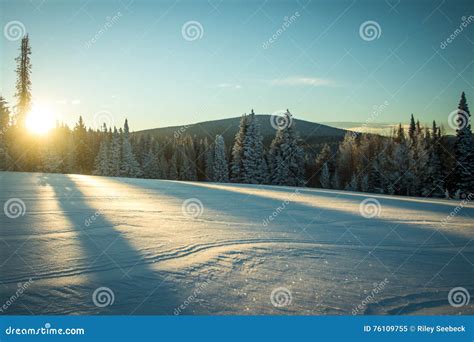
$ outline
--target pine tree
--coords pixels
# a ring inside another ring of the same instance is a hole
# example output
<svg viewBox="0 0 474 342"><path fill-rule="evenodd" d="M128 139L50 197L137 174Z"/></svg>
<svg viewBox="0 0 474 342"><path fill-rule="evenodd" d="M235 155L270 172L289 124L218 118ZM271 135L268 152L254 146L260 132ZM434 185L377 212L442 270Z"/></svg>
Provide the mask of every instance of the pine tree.
<svg viewBox="0 0 474 342"><path fill-rule="evenodd" d="M267 164L264 155L263 138L260 132L258 121L255 116L253 109L247 117L247 130L246 130L242 147L243 152L241 172L241 183L259 184L263 183L267 180L268 176Z"/></svg>
<svg viewBox="0 0 474 342"><path fill-rule="evenodd" d="M95 161L95 168L93 173L96 175L105 176L109 176L111 173L109 167L110 169L110 160L109 162L110 150L109 143L107 139L103 139L100 145L99 153L97 155Z"/></svg>
<svg viewBox="0 0 474 342"><path fill-rule="evenodd" d="M10 122L10 111L7 104L6 100L1 96L0 97L0 134L5 134Z"/></svg>
<svg viewBox="0 0 474 342"><path fill-rule="evenodd" d="M10 159L7 148L7 130L9 126L10 118L10 112L6 102L3 97L0 96L0 170L8 170L10 166Z"/></svg>
<svg viewBox="0 0 474 342"><path fill-rule="evenodd" d="M132 148L130 141L130 137L129 130L128 121L126 118L124 126L124 130L122 142L122 155L120 167L120 175L126 177L138 177L141 175L141 171L138 162L137 162L133 153Z"/></svg>
<svg viewBox="0 0 474 342"><path fill-rule="evenodd" d="M178 166L177 155L176 150L175 150L170 159L168 165L168 179L173 180L178 180L179 175L178 172Z"/></svg>
<svg viewBox="0 0 474 342"><path fill-rule="evenodd" d="M122 156L121 158L122 152L122 139L120 133L115 126L114 129L111 140L110 147L110 152L108 160L109 160L109 168L108 166L110 176L116 177L120 176L120 171Z"/></svg>
<svg viewBox="0 0 474 342"><path fill-rule="evenodd" d="M88 160L88 155L90 151L87 142L87 132L82 116L80 116L79 120L74 129L73 135L75 148L74 152L75 156L75 161L76 163L74 167L75 171L79 173L85 174L91 172L86 167Z"/></svg>
<svg viewBox="0 0 474 342"><path fill-rule="evenodd" d="M287 126L277 130L275 137L271 143L269 156L271 173L271 184L276 185L301 186L305 184L304 173L304 151L300 145L298 135L296 131L295 124L292 120L291 114L288 110L285 114L286 118Z"/></svg>
<svg viewBox="0 0 474 342"><path fill-rule="evenodd" d="M61 165L62 161L56 150L53 146L46 146L42 148L41 155L42 166L41 169L43 172L52 173L57 173L61 171Z"/></svg>
<svg viewBox="0 0 474 342"><path fill-rule="evenodd" d="M456 134L456 140L454 145L455 159L454 175L455 183L455 191L459 193L463 198L474 192L474 145L470 121L470 113L467 102L466 97L464 92L462 92L460 101L458 106L458 110L456 120L457 125Z"/></svg>
<svg viewBox="0 0 474 342"><path fill-rule="evenodd" d="M16 58L17 66L16 71L17 75L16 92L17 103L16 108L16 122L22 127L24 127L25 118L31 107L32 98L31 91L31 60L30 62L31 48L29 42L29 36L27 35L21 39L20 55Z"/></svg>
<svg viewBox="0 0 474 342"><path fill-rule="evenodd" d="M204 156L205 170L205 180L210 181L214 179L213 171L214 159L214 149L213 145L209 144L208 143L207 138L205 138L203 143L204 149L204 153L203 151Z"/></svg>
<svg viewBox="0 0 474 342"><path fill-rule="evenodd" d="M416 131L416 125L415 120L413 114L411 114L409 129L408 133L411 140L414 140Z"/></svg>
<svg viewBox="0 0 474 342"><path fill-rule="evenodd" d="M323 188L330 188L330 175L329 171L328 162L325 162L323 165L320 175L319 180L320 186Z"/></svg>
<svg viewBox="0 0 474 342"><path fill-rule="evenodd" d="M213 169L213 180L216 182L229 182L228 171L228 167L226 155L225 150L225 145L223 137L220 135L216 135L215 141Z"/></svg>
<svg viewBox="0 0 474 342"><path fill-rule="evenodd" d="M248 119L246 114L244 114L240 121L239 129L236 135L234 140L234 144L232 149L231 169L231 181L234 182L239 183L244 181L243 174L243 165L245 156L244 153L244 143L248 128L249 124Z"/></svg>

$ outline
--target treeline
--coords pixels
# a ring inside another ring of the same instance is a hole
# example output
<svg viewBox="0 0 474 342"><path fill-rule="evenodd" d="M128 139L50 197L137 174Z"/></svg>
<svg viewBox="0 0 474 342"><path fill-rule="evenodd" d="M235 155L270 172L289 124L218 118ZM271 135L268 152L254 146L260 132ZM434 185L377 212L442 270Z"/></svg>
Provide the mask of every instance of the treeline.
<svg viewBox="0 0 474 342"><path fill-rule="evenodd" d="M204 181L315 187L411 196L463 198L474 192L474 148L470 122L470 112L463 92L456 115L456 137L445 136L434 121L432 127L422 127L412 115L409 127L406 131L401 124L388 136L348 132L343 140L336 148L325 145L316 154L304 149L289 111L279 118L280 124L269 147L264 145L257 118L253 111L242 117L232 146L226 147L222 136L218 135L211 141L186 134L185 129L179 130L173 138L159 140L149 135L131 134L127 119L121 128L103 126L96 130L86 127L82 117L72 129L63 124L59 125L45 137L35 137L27 133L24 127L25 116L31 108L30 53L28 35L22 41L20 57L17 58L17 104L11 111L4 99L0 96L0 170L27 171L91 174L116 177L135 177L191 181Z"/></svg>

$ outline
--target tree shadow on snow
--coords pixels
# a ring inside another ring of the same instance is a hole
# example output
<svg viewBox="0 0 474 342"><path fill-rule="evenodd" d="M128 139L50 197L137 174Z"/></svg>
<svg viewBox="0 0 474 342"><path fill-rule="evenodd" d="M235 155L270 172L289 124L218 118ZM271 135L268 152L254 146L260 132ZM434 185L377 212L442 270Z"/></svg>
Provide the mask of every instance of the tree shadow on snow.
<svg viewBox="0 0 474 342"><path fill-rule="evenodd" d="M58 298L59 302L53 306L51 313L55 313L54 309L56 305L58 312L63 313L65 306L71 306L65 311L72 313L95 314L172 314L175 307L180 304L173 293L177 290L171 287L166 275L152 268L149 263L144 262L143 255L133 247L127 239L99 209L91 206L84 194L72 179L66 175L53 175L44 174L39 177L39 185L50 186L54 191L56 200L61 211L75 231L75 239L68 244L68 248L78 251L80 255L78 259L66 258L64 268L67 274L70 269L74 270L71 275L80 279L72 285L68 285L68 278L61 282L65 287L69 287L69 296ZM112 296L114 303L101 307L104 303L111 301ZM55 293L50 293L53 302ZM61 292L61 288L54 292ZM63 250L67 254L69 250Z"/></svg>

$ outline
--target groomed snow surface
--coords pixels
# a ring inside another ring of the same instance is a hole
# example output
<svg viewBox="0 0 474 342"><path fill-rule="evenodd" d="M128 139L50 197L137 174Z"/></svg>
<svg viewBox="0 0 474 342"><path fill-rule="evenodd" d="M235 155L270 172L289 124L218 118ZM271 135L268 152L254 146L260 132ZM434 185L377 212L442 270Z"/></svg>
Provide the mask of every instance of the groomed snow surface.
<svg viewBox="0 0 474 342"><path fill-rule="evenodd" d="M324 315L333 314L474 314L473 306L453 298L455 306L449 305L448 294L451 289L461 286L473 295L474 287L474 205L457 200L425 199L312 189L266 186L115 178L75 175L0 172L0 314L161 314L165 315L236 314Z"/></svg>

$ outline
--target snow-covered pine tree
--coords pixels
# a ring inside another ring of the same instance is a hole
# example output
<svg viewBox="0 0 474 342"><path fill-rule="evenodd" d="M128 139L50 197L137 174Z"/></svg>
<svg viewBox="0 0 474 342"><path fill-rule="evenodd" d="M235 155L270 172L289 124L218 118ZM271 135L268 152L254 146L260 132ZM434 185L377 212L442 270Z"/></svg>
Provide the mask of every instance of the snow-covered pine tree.
<svg viewBox="0 0 474 342"><path fill-rule="evenodd" d="M241 167L241 182L253 184L262 184L268 179L268 171L264 153L263 138L260 132L258 121L252 108L250 115L247 116L247 129L245 133L244 140L242 145L243 155Z"/></svg>
<svg viewBox="0 0 474 342"><path fill-rule="evenodd" d="M235 136L234 143L232 150L230 170L231 177L230 178L231 182L239 183L243 181L243 164L245 156L244 155L244 142L247 132L249 124L248 119L246 114L244 114L240 121L239 129Z"/></svg>
<svg viewBox="0 0 474 342"><path fill-rule="evenodd" d="M226 156L224 138L220 135L216 135L214 147L213 174L213 181L218 182L228 182L229 180L228 169L228 165Z"/></svg>
<svg viewBox="0 0 474 342"><path fill-rule="evenodd" d="M116 177L120 176L121 159L122 151L122 139L120 134L116 127L114 127L110 145L109 164L109 168L108 166L110 176Z"/></svg>
<svg viewBox="0 0 474 342"><path fill-rule="evenodd" d="M416 125L415 121L414 116L412 113L411 115L409 127L408 133L410 140L414 141L416 130Z"/></svg>
<svg viewBox="0 0 474 342"><path fill-rule="evenodd" d="M323 188L330 188L330 176L333 171L334 173L334 167L333 156L330 148L328 144L324 144L320 152L317 156L315 160L314 169L314 174L309 177L316 177L316 186L319 186ZM326 171L323 170L324 166L328 170ZM323 171L328 173L323 176ZM321 182L324 181L324 184Z"/></svg>
<svg viewBox="0 0 474 342"><path fill-rule="evenodd" d="M269 156L271 175L271 184L277 185L302 186L305 184L304 156L304 152L300 144L294 121L292 119L292 114L287 110L285 114L288 124L284 127L277 130L275 137L271 143Z"/></svg>
<svg viewBox="0 0 474 342"><path fill-rule="evenodd" d="M139 177L142 173L133 153L132 148L130 141L130 136L128 122L126 118L124 126L124 130L122 142L122 155L120 167L120 175L126 177Z"/></svg>
<svg viewBox="0 0 474 342"><path fill-rule="evenodd" d="M214 179L213 171L214 155L214 148L212 144L209 144L207 138L205 138L203 143L203 147L204 149L202 153L204 154L205 172L205 180L210 181Z"/></svg>
<svg viewBox="0 0 474 342"><path fill-rule="evenodd" d="M172 155L168 163L168 166L167 179L174 180L178 180L179 176L178 169L178 161L176 148L172 153Z"/></svg>
<svg viewBox="0 0 474 342"><path fill-rule="evenodd" d="M470 117L471 117L466 98L465 93L462 92L460 101L458 106L458 110L456 118L457 127L456 132L456 138L454 146L455 158L454 176L455 184L455 192L458 192L461 198L466 198L470 193L474 193L474 143L471 128Z"/></svg>
<svg viewBox="0 0 474 342"><path fill-rule="evenodd" d="M330 180L330 175L329 171L328 162L324 162L324 163L321 170L319 179L319 183L322 188L330 188L331 185Z"/></svg>
<svg viewBox="0 0 474 342"><path fill-rule="evenodd" d="M340 144L336 163L336 167L338 171L339 181L340 185L345 188L348 186L351 181L353 173L356 168L355 157L356 141L357 137L351 132L347 132L343 140Z"/></svg>
<svg viewBox="0 0 474 342"><path fill-rule="evenodd" d="M10 111L6 102L4 98L0 96L0 170L8 170L10 165L10 160L7 148L6 134L9 126L10 120Z"/></svg>
<svg viewBox="0 0 474 342"><path fill-rule="evenodd" d="M51 144L48 144L42 148L41 153L41 169L43 172L52 173L56 173L61 172L61 165L62 161L56 150Z"/></svg>
<svg viewBox="0 0 474 342"><path fill-rule="evenodd" d="M109 156L111 155L110 150L110 144L106 136L101 142L99 152L96 157L95 160L95 165L94 172L92 172L96 175L105 176L109 176L111 173L109 168L110 166Z"/></svg>

